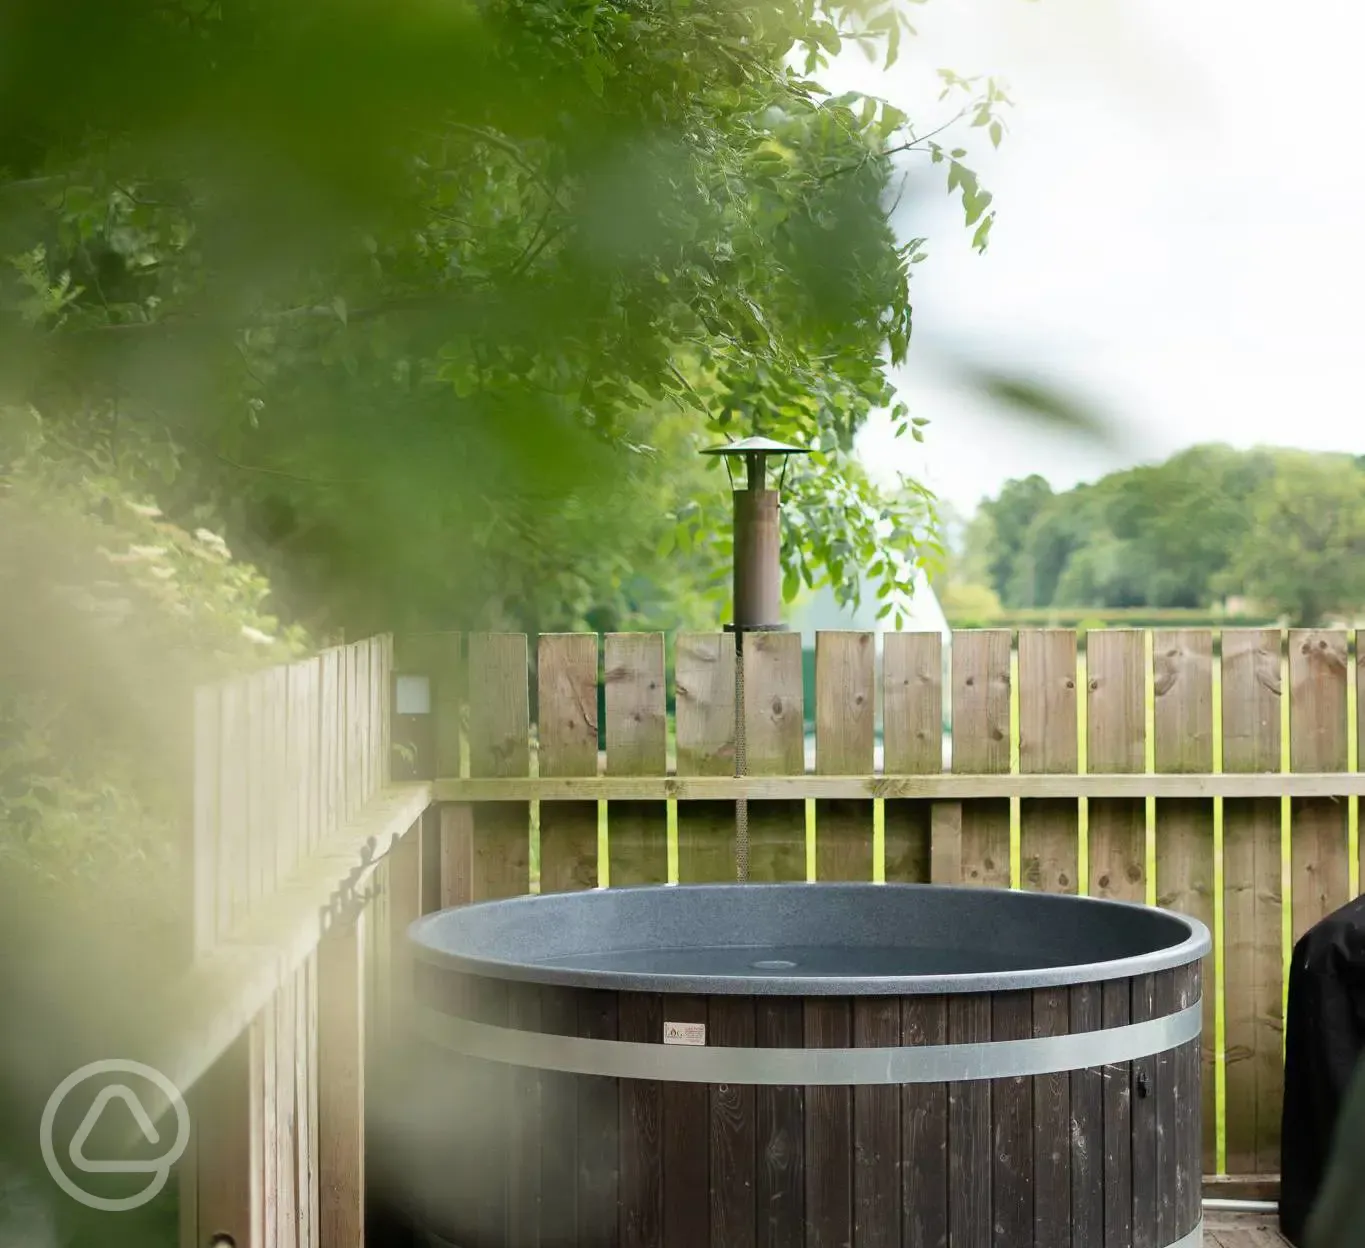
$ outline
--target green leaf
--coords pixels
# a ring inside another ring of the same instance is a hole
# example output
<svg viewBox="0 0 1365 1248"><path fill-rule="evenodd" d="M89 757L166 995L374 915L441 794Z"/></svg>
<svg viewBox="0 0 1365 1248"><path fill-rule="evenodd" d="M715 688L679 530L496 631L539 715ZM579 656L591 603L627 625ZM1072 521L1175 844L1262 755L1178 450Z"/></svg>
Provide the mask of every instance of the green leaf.
<svg viewBox="0 0 1365 1248"><path fill-rule="evenodd" d="M993 145L998 148L1002 140L1003 134L1003 127L1001 123L998 119L994 119L990 122L989 131L989 135Z"/></svg>
<svg viewBox="0 0 1365 1248"><path fill-rule="evenodd" d="M966 224L971 225L975 224L992 202L993 198L991 192L983 191L972 198L966 213Z"/></svg>

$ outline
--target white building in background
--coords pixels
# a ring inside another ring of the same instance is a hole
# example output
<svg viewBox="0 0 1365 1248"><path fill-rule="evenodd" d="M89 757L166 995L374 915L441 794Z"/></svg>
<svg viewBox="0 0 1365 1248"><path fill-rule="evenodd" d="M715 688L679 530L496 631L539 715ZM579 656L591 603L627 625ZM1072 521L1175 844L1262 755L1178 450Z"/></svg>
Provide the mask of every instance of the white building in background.
<svg viewBox="0 0 1365 1248"><path fill-rule="evenodd" d="M881 654L881 638L888 631L937 632L944 638L945 650L951 633L946 617L934 591L922 570L916 574L914 590L899 631L895 626L894 613L881 621L876 618L882 603L876 598L876 584L865 577L861 585L861 602L857 608L840 607L831 586L825 585L815 590L805 590L785 609L786 621L791 629L802 634L803 648L814 651L816 631L829 630L873 631L877 638L877 654Z"/></svg>
<svg viewBox="0 0 1365 1248"><path fill-rule="evenodd" d="M921 571L916 574L913 594L902 615L901 627L897 630L894 612L879 621L876 617L883 602L876 597L876 584L868 578L862 580L860 604L855 608L840 606L831 587L826 585L814 590L805 590L784 611L787 626L802 636L805 699L807 767L814 767L814 735L813 728L815 649L817 632L836 630L868 631L874 633L876 649L876 739L877 769L882 766L881 665L884 635L889 632L937 632L942 638L946 689L951 630L941 605L926 576ZM945 733L945 768L948 763Z"/></svg>

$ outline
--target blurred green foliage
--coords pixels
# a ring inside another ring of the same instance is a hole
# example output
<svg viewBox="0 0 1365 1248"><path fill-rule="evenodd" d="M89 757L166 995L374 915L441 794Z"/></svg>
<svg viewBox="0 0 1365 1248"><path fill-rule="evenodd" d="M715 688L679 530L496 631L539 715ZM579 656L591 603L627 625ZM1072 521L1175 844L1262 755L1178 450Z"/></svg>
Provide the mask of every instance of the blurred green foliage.
<svg viewBox="0 0 1365 1248"><path fill-rule="evenodd" d="M448 4L226 0L19 0L2 19L7 64L0 90L0 252L11 259L0 289L0 381L9 400L34 405L62 438L107 454L121 478L152 492L174 517L210 507L233 540L271 575L282 612L321 633L430 626L609 627L714 622L723 612L728 492L721 470L694 462L702 444L756 430L818 448L792 475L786 521L790 587L828 575L846 599L880 551L880 579L903 593L918 559L935 557L932 499L915 487L879 492L852 457L853 438L873 410L889 409L904 431L917 430L887 384L887 367L904 359L911 335L910 274L924 240L897 241L888 224L895 161L915 152L963 203L965 222L983 249L995 214L961 147L948 147L882 100L825 94L809 76L850 40L891 61L909 30L900 6L882 0ZM1007 98L998 83L943 74L945 119L998 144Z"/></svg>
<svg viewBox="0 0 1365 1248"><path fill-rule="evenodd" d="M1056 494L1039 475L1008 482L996 497L985 501L965 529L952 578L955 587L975 583L995 593L1005 608L1212 609L1231 597L1247 599L1251 608L1307 625L1357 614L1365 605L1365 466L1348 456L1270 449L1239 451L1221 444L1185 450L1162 463L1110 474L1095 482Z"/></svg>
<svg viewBox="0 0 1365 1248"><path fill-rule="evenodd" d="M185 943L167 935L183 916L190 689L196 684L342 634L469 627L555 628L714 625L724 618L729 492L723 471L696 453L712 441L759 431L815 448L787 477L788 590L828 575L846 597L869 566L889 602L908 589L915 562L936 557L932 500L912 483L882 493L852 458L853 439L873 411L889 410L908 437L924 426L896 404L886 373L910 349L910 277L924 240L898 241L887 224L903 162L957 198L978 249L987 245L995 208L946 128L998 144L1008 101L998 84L944 74L944 115L911 120L881 101L824 94L812 77L849 42L893 60L910 28L888 0L612 0L453 0L12 0L0 9L0 862L0 935L26 955L0 963L0 1191L48 1192L36 1150L36 1112L57 1081L136 1024L140 993L180 965ZM164 1209L109 1218L61 1202L53 1242L147 1243L164 1239Z"/></svg>

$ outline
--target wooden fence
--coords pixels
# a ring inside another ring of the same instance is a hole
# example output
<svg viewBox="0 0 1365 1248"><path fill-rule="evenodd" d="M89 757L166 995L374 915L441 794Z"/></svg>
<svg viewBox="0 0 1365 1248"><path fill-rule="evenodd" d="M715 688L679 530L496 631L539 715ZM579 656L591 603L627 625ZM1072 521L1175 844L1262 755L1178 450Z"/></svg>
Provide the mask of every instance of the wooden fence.
<svg viewBox="0 0 1365 1248"><path fill-rule="evenodd" d="M420 913L420 844L416 826L430 798L425 786L389 786L390 639L378 638L198 692L195 710L194 912L195 967L166 1010L178 1022L178 1038L159 1066L190 1091L191 1148L180 1164L181 1244L204 1246L225 1235L239 1248L303 1248L364 1242L365 1077L370 1058L383 1040L391 989L391 937Z"/></svg>
<svg viewBox="0 0 1365 1248"><path fill-rule="evenodd" d="M815 775L804 775L801 647L795 634L755 635L745 640L743 696L748 779L734 777L734 641L727 634L639 635L546 635L534 645L515 634L428 640L410 668L431 674L433 725L403 731L428 732L443 815L447 904L539 890L734 878L734 797L748 796L752 878L961 882L1151 901L1202 918L1215 933L1216 952L1206 976L1206 1171L1271 1176L1278 1170L1285 969L1291 940L1357 892L1355 733L1355 663L1348 633L1271 630L1090 631L1081 654L1071 630L981 630L954 634L947 667L937 634L889 634L880 657L870 633L823 633L816 639ZM598 680L605 686L605 759L598 758ZM951 717L951 771L944 773L941 725L945 708ZM536 752L525 748L534 708ZM466 767L456 780L462 732Z"/></svg>
<svg viewBox="0 0 1365 1248"><path fill-rule="evenodd" d="M1356 769L1356 662L1345 632L1254 630L1100 631L1079 639L1067 629L955 633L947 666L937 634L895 634L823 633L817 638L814 772L806 775L801 640L794 634L749 635L742 647L745 777L735 778L735 639L729 634L508 635L448 635L411 639L393 664L389 639L377 639L202 693L196 710L195 973L186 989L196 1023L168 1061L182 1087L193 1083L194 1149L181 1170L186 1245L226 1231L237 1245L359 1247L364 1238L365 1073L406 984L400 933L417 914L435 907L535 891L734 878L735 799L748 799L752 880L927 880L1150 900L1201 917L1215 932L1215 955L1205 972L1206 1171L1268 1176L1277 1172L1285 969L1290 942L1359 888L1355 806L1365 782ZM944 769L944 708L951 715L951 769Z"/></svg>

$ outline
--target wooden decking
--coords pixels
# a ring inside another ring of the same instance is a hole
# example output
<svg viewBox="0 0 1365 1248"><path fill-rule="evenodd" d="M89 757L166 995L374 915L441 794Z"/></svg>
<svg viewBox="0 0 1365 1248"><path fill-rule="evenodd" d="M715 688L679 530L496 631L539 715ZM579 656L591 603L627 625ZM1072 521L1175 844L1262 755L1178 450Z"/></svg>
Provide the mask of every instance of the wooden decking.
<svg viewBox="0 0 1365 1248"><path fill-rule="evenodd" d="M1205 1248L1285 1248L1286 1242L1279 1233L1276 1214L1210 1212L1205 1215Z"/></svg>

